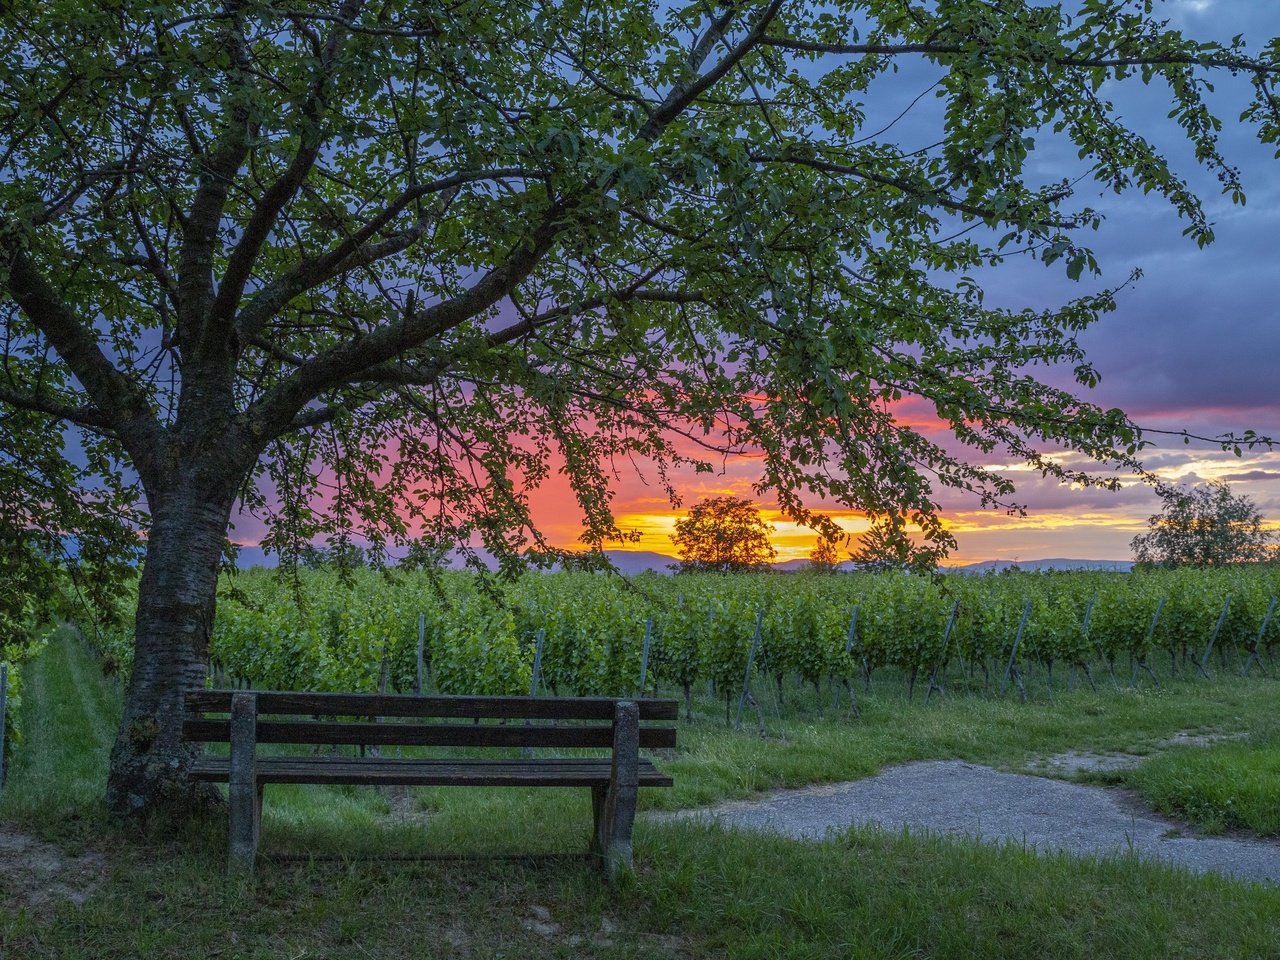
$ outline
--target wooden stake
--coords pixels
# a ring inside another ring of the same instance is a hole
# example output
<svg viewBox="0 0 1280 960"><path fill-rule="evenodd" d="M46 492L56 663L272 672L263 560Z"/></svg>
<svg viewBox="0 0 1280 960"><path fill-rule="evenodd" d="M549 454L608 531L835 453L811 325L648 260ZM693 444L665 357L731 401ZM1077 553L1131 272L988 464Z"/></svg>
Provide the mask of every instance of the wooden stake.
<svg viewBox="0 0 1280 960"><path fill-rule="evenodd" d="M535 638L535 654L532 672L530 692L530 697L536 697L539 684L541 677L541 666L545 636L545 628L539 628L536 633Z"/></svg>
<svg viewBox="0 0 1280 960"><path fill-rule="evenodd" d="M1198 664L1198 670L1200 675L1208 679L1206 667L1207 663L1230 607L1232 596L1228 593L1223 607L1204 652Z"/></svg>
<svg viewBox="0 0 1280 960"><path fill-rule="evenodd" d="M1152 678L1156 686L1160 686L1158 678L1147 662L1146 651L1149 647L1152 640L1166 602L1166 598L1161 596L1148 629L1141 654L1136 658L1130 657L1133 662L1131 677L1131 686L1136 686L1138 667L1144 669Z"/></svg>
<svg viewBox="0 0 1280 960"><path fill-rule="evenodd" d="M415 694L421 696L424 690L425 665L424 660L425 634L425 613L420 613L418 620L418 632L416 652L416 669Z"/></svg>
<svg viewBox="0 0 1280 960"><path fill-rule="evenodd" d="M653 626L653 620L650 616L645 623L645 630L642 649L642 658L639 682L639 693L643 696L647 674L647 670Z"/></svg>
<svg viewBox="0 0 1280 960"><path fill-rule="evenodd" d="M939 681L939 674L944 669L949 639L957 617L960 604L958 598L953 604L945 630L939 660L930 677L929 685L926 695L926 704L935 690L941 695L945 693Z"/></svg>
<svg viewBox="0 0 1280 960"><path fill-rule="evenodd" d="M1259 649L1262 644L1271 619L1277 605L1277 598L1273 596L1270 600L1269 605L1263 619L1244 669L1244 675L1247 676L1253 663L1257 663L1260 670L1266 676L1266 672L1259 655Z"/></svg>
<svg viewBox="0 0 1280 960"><path fill-rule="evenodd" d="M1022 695L1022 699L1026 701L1026 693L1020 675L1016 667L1016 656L1031 610L1032 603L1030 598L1027 598L1016 635L1008 665L1001 684L1000 695L1003 696L1007 689L1011 676L1015 678L1018 687Z"/></svg>
<svg viewBox="0 0 1280 960"><path fill-rule="evenodd" d="M763 609L759 609L757 615L754 636L749 650L742 691L740 696L735 723L735 728L740 730L743 711L749 697L756 710L760 726L763 733L763 718L760 714L758 706L750 693L749 685L757 649L762 636Z"/></svg>
<svg viewBox="0 0 1280 960"><path fill-rule="evenodd" d="M5 783L5 742L7 731L7 702L8 680L8 663L0 663L0 787Z"/></svg>
<svg viewBox="0 0 1280 960"><path fill-rule="evenodd" d="M859 612L859 606L855 605L852 610L851 617L847 633L844 652L845 662L850 658L856 639L856 635ZM860 712L857 704L853 686L848 677L843 677L842 682L848 691L851 711L855 716L859 716ZM840 692L837 687L832 706L838 708Z"/></svg>

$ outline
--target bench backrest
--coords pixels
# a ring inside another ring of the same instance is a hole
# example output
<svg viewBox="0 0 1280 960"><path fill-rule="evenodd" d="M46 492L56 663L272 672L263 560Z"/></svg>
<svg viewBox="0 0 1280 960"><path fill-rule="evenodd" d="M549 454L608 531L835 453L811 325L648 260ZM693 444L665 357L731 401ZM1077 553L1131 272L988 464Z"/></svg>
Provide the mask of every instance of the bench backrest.
<svg viewBox="0 0 1280 960"><path fill-rule="evenodd" d="M655 725L654 721L674 721L678 713L677 701L635 698L546 698L487 696L430 696L219 690L203 690L187 694L184 736L191 742L228 743L232 738L232 698L243 704L251 697L255 723L254 742L264 744L324 744L401 746L601 748L614 745L614 722L617 703L630 699L638 706L640 748L667 748L676 746L676 727ZM497 724L493 720L542 722Z"/></svg>

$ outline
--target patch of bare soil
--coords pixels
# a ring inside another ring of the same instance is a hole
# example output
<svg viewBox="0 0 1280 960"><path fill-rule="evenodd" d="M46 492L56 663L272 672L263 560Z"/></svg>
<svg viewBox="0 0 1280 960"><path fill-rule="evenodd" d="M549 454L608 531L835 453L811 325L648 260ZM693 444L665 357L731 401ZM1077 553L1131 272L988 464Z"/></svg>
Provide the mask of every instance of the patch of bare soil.
<svg viewBox="0 0 1280 960"><path fill-rule="evenodd" d="M106 859L95 851L72 856L56 846L39 840L0 823L0 887L8 904L35 909L63 902L82 905L104 879L107 869Z"/></svg>
<svg viewBox="0 0 1280 960"><path fill-rule="evenodd" d="M1026 767L1029 772L1061 776L1072 776L1084 773L1111 772L1134 769L1151 756L1121 752L1099 753L1076 751L1066 752L1030 761ZM1244 738L1247 732L1195 734L1185 731L1180 731L1157 744L1157 750L1177 746L1190 746L1201 747Z"/></svg>
<svg viewBox="0 0 1280 960"><path fill-rule="evenodd" d="M643 943L651 949L676 957L687 956L687 946L681 937L667 935L624 933L617 922L608 916L602 918L599 928L590 936L567 934L562 925L554 920L550 911L544 906L533 904L528 907L527 915L522 922L523 929L537 934L545 939L579 949L592 947L603 948L612 947L620 936L627 943L636 944Z"/></svg>
<svg viewBox="0 0 1280 960"><path fill-rule="evenodd" d="M420 806L417 795L412 788L401 785L389 785L381 788L383 796L389 807L389 816L395 823L426 825L430 818L429 813Z"/></svg>

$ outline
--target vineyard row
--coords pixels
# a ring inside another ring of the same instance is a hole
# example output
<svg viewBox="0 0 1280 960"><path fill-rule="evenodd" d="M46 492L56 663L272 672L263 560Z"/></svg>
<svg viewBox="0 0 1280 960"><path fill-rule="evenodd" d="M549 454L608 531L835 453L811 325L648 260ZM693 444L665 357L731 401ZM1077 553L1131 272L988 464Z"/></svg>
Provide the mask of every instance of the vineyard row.
<svg viewBox="0 0 1280 960"><path fill-rule="evenodd" d="M686 691L708 683L725 693L740 688L755 642L754 669L768 676L795 676L810 684L860 677L886 667L926 675L958 665L1005 671L1007 662L1082 669L1127 658L1144 667L1161 654L1195 672L1211 646L1251 666L1280 641L1280 569L1267 566L1215 570L923 577L896 574L691 576L622 578L580 573L537 574L490 591L469 574L444 574L434 584L422 574L386 576L360 570L349 584L327 571L306 571L296 583L263 570L237 575L224 583L209 651L219 673L260 688L339 691L414 690L420 662L432 688L446 693L503 694L529 693L537 649L541 684L556 694L622 695L636 692L644 669L646 685ZM123 633L106 638L107 653L123 671L129 669L131 639Z"/></svg>

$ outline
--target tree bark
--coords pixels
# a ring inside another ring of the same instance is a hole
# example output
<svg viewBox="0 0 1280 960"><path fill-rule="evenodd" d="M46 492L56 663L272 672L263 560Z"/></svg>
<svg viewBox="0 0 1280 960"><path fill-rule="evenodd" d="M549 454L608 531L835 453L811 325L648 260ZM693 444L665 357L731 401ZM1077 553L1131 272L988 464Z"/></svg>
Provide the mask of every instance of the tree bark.
<svg viewBox="0 0 1280 960"><path fill-rule="evenodd" d="M181 473L168 477L159 490L148 490L152 521L148 534L145 564L139 584L134 665L119 734L112 750L106 800L113 814L130 818L167 810L181 814L212 799L216 792L191 783L187 774L197 751L181 737L185 693L203 687L207 668L209 638L214 619L218 571L234 496L234 485L218 483L216 491L191 479L196 472L188 461Z"/></svg>

